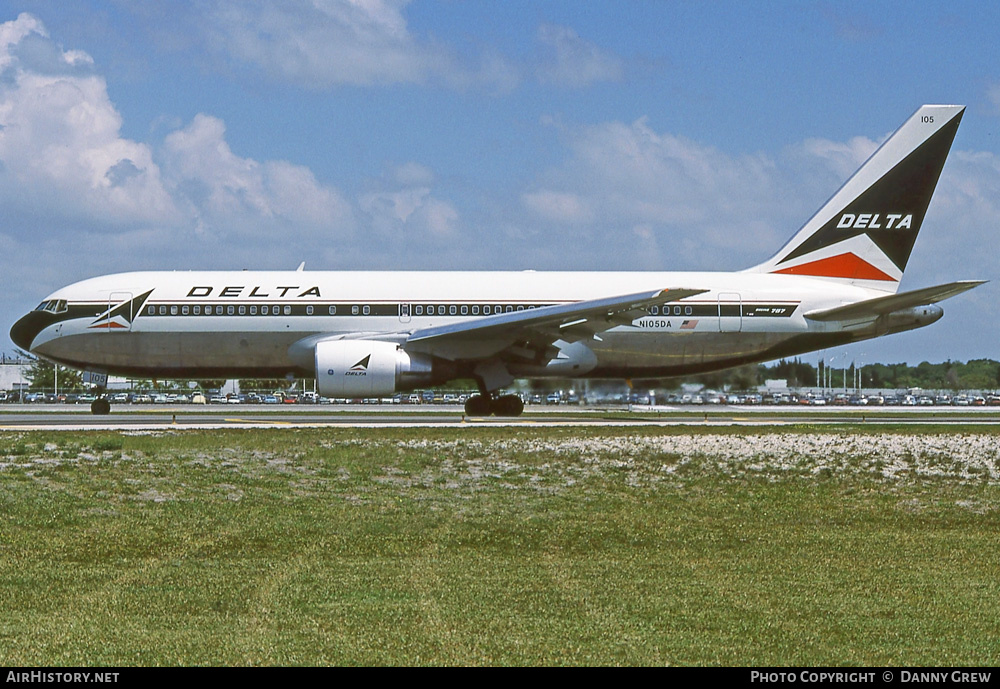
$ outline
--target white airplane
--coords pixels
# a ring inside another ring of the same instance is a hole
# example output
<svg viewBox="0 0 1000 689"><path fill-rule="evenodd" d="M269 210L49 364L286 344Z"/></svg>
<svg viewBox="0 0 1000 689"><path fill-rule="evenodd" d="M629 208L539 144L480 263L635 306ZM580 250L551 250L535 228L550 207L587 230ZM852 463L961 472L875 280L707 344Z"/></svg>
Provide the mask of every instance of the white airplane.
<svg viewBox="0 0 1000 689"><path fill-rule="evenodd" d="M320 394L336 398L377 397L462 378L475 380L481 392L466 403L467 414L516 416L524 409L520 398L497 392L518 378L659 378L714 370L789 356L925 326L944 315L937 302L975 287L983 281L961 281L899 293L897 289L965 107L927 104L910 117L771 259L741 272L318 272L302 270L278 272L132 272L92 278L58 289L12 327L10 337L17 345L55 363L91 372L154 378L237 378L316 377ZM109 413L108 401L101 397L93 406L94 413Z"/></svg>

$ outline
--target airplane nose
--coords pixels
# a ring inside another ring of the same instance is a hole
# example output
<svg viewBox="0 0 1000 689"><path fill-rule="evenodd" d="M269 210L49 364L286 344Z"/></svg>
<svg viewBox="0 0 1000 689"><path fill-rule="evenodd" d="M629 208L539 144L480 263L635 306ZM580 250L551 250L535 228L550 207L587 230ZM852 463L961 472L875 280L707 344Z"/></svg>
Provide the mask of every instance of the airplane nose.
<svg viewBox="0 0 1000 689"><path fill-rule="evenodd" d="M50 319L47 314L41 312L33 311L20 318L13 326L10 331L10 338L17 346L26 351L30 351L32 344L39 333L50 323Z"/></svg>

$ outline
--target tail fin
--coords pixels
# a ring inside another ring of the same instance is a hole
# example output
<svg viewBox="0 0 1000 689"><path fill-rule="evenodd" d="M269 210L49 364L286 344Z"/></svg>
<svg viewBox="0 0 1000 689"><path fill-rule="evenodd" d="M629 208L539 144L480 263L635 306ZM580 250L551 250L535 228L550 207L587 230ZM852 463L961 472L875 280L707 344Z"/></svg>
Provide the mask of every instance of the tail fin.
<svg viewBox="0 0 1000 689"><path fill-rule="evenodd" d="M895 293L965 109L955 105L924 105L900 127L793 237L775 256L749 271L822 277Z"/></svg>

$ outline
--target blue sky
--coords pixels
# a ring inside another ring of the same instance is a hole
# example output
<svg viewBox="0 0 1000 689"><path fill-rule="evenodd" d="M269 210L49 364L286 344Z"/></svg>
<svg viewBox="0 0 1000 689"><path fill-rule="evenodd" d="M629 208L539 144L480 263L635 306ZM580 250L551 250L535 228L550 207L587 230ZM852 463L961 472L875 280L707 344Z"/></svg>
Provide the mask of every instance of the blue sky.
<svg viewBox="0 0 1000 689"><path fill-rule="evenodd" d="M1000 298L1000 57L1000 5L988 2L436 2L389 0L200 0L188 3L0 0L0 248L7 297L0 307L0 323L10 324L54 289L73 280L126 269L293 268L305 259L308 269L482 269L733 270L768 258L891 132L923 102L963 103L969 106L902 286L915 288L969 277L994 282L945 304L946 318L929 328L825 354L888 362L1000 357L996 322L983 317Z"/></svg>

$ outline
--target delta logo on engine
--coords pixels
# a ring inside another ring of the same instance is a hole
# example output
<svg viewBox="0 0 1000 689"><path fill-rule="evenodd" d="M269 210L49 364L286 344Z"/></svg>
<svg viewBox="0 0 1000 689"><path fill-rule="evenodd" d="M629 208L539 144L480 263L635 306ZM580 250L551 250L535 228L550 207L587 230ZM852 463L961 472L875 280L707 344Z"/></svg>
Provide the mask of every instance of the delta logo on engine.
<svg viewBox="0 0 1000 689"><path fill-rule="evenodd" d="M366 376L371 355L369 354L345 372L345 376Z"/></svg>
<svg viewBox="0 0 1000 689"><path fill-rule="evenodd" d="M367 375L367 371L371 355L369 354L345 372L344 376L363 376ZM331 368L327 370L327 375L335 375L335 369Z"/></svg>

